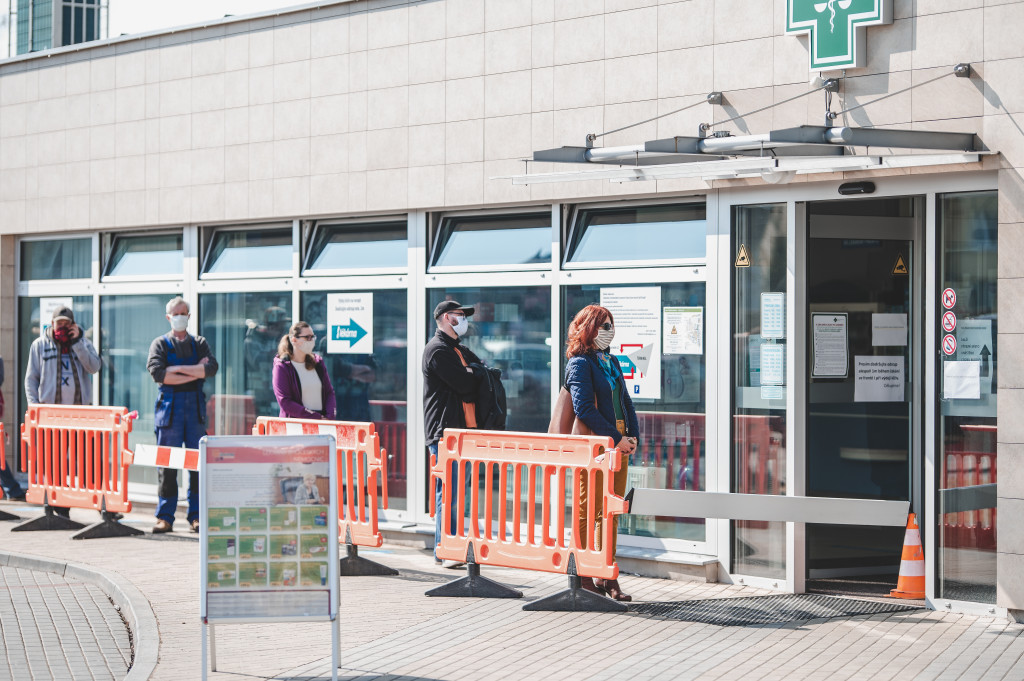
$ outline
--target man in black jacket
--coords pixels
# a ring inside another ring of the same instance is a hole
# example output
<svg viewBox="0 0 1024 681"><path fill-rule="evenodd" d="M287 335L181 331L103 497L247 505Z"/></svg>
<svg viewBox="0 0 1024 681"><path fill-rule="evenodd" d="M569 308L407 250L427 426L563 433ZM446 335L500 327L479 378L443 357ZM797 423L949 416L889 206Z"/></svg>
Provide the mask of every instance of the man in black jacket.
<svg viewBox="0 0 1024 681"><path fill-rule="evenodd" d="M468 317L473 315L474 308L460 305L457 301L446 300L440 303L434 308L434 318L438 328L434 336L425 347L422 366L424 377L424 416L426 440L431 454L431 464L437 459L438 443L446 428L476 428L474 400L477 394L480 380L467 365L481 360L470 350L457 342L469 329ZM438 481L435 485L435 546L440 543L443 517L442 506L442 485ZM454 502L449 512L452 534L456 529L455 506ZM458 488L458 470L452 472L452 484ZM445 567L459 567L461 562L447 561ZM435 562L440 562L435 553Z"/></svg>

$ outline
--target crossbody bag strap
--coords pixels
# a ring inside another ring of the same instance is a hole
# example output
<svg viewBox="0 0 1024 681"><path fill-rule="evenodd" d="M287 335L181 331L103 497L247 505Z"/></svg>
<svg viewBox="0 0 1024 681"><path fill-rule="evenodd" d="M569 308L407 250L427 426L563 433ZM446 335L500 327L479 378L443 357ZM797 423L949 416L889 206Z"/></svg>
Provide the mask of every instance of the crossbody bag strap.
<svg viewBox="0 0 1024 681"><path fill-rule="evenodd" d="M466 402L462 402L465 421L467 428L477 428L477 424L475 407L475 403ZM468 368L468 365L463 355L456 345L452 347L458 356L464 367Z"/></svg>

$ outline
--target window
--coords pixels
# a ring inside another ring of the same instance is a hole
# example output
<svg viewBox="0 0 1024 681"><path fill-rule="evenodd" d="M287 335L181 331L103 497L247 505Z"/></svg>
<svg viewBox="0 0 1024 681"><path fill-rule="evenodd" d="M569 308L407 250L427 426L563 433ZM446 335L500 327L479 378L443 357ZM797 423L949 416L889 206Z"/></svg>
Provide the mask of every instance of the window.
<svg viewBox="0 0 1024 681"><path fill-rule="evenodd" d="M316 352L324 358L336 396L338 421L373 421L382 446L388 453L388 484L390 508L400 510L407 509L408 482L407 431L408 328L407 317L407 294L405 290L375 290L369 293L372 297L372 352L365 354L331 353L327 351L327 310L328 292L303 292L301 302L303 320L309 323L316 336Z"/></svg>
<svg viewBox="0 0 1024 681"><path fill-rule="evenodd" d="M786 475L787 419L784 378L779 375L786 362L785 311L788 303L786 213L785 205L736 206L733 210L733 233L731 254L741 253L740 246L744 246L749 266L732 268L732 442L732 493L785 495ZM784 522L734 521L732 525L732 573L786 579L786 535ZM771 314L770 325L761 313Z"/></svg>
<svg viewBox="0 0 1024 681"><path fill-rule="evenodd" d="M207 340L220 368L212 381L213 385L208 382L205 388L209 401L206 412L213 417L207 423L207 433L222 435L249 435L257 416L278 416L279 411L272 385L273 360L280 340L292 323L290 291L276 292L202 294L199 298L200 332Z"/></svg>
<svg viewBox="0 0 1024 681"><path fill-rule="evenodd" d="M565 346L569 324L578 311L592 303L609 308L616 320L616 335L611 349L624 368L631 365L632 344L636 339L630 329L656 319L659 352L652 357L644 373L626 371L627 388L640 389L640 397L631 393L640 428L637 450L629 457L629 487L693 490L704 490L707 458L705 431L706 286L704 282L566 286L562 291L563 314L559 352L561 367L559 380L564 381ZM619 534L626 535L705 542L705 519L623 515L619 521ZM669 310L679 317L675 323L680 336L690 335L679 347L662 347L662 321ZM630 317L638 321L635 326L619 308L628 298Z"/></svg>
<svg viewBox="0 0 1024 681"><path fill-rule="evenodd" d="M373 268L407 269L408 260L407 222L383 222L368 224L319 224L315 226L306 260L306 271L312 273Z"/></svg>
<svg viewBox="0 0 1024 681"><path fill-rule="evenodd" d="M956 297L950 311L955 315L955 329L949 333L957 338L956 352L939 360L939 452L937 509L939 514L937 592L939 598L989 603L996 603L997 526L997 439L998 241L997 192L944 194L938 197L938 219L942 259L938 290L952 289ZM974 376L954 382L953 375L963 376L969 366ZM1012 469L1012 461L1003 462L1003 470ZM948 333L940 325L939 338ZM1004 522L1014 520L1004 515Z"/></svg>
<svg viewBox="0 0 1024 681"><path fill-rule="evenodd" d="M149 348L154 339L168 332L169 328L165 315L165 304L177 294L160 294L103 296L100 300L102 327L97 347L103 362L100 378L100 403L106 405L122 405L138 411L139 415L129 436L130 449L139 443L155 444L154 425L154 406L158 390L147 369ZM156 468L133 466L130 470L131 481L157 484Z"/></svg>
<svg viewBox="0 0 1024 681"><path fill-rule="evenodd" d="M214 232L205 259L203 273L216 275L250 273L278 273L290 271L292 266L292 227L271 229L251 230L218 230Z"/></svg>
<svg viewBox="0 0 1024 681"><path fill-rule="evenodd" d="M90 278L92 274L91 266L92 260L92 240L88 238L33 241L21 241L21 264L20 277L22 281Z"/></svg>
<svg viewBox="0 0 1024 681"><path fill-rule="evenodd" d="M579 264L617 264L627 261L660 261L703 260L706 255L706 209L704 203L696 204L631 206L608 208L581 208L576 214L567 249L566 263Z"/></svg>
<svg viewBox="0 0 1024 681"><path fill-rule="evenodd" d="M113 277L124 276L128 277L170 275L181 276L183 269L182 234L171 234L139 236L107 235L110 242L104 273L104 277Z"/></svg>
<svg viewBox="0 0 1024 681"><path fill-rule="evenodd" d="M542 213L500 216L455 216L442 218L434 243L430 269L443 268L457 268L461 270L477 267L499 267L551 264L551 221L550 212Z"/></svg>

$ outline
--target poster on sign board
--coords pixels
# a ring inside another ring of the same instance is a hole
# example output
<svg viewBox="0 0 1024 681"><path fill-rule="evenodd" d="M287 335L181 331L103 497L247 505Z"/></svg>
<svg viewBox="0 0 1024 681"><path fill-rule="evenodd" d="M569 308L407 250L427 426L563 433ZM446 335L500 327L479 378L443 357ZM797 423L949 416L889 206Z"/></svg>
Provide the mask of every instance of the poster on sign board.
<svg viewBox="0 0 1024 681"><path fill-rule="evenodd" d="M200 445L200 480L201 616L204 623L257 621L333 620L337 617L338 587L338 538L336 486L335 439L328 435L302 436L211 436L203 438Z"/></svg>
<svg viewBox="0 0 1024 681"><path fill-rule="evenodd" d="M373 292L347 292L327 294L327 354L373 354Z"/></svg>
<svg viewBox="0 0 1024 681"><path fill-rule="evenodd" d="M619 361L632 400L661 399L661 286L647 286L642 287L609 287L600 289L600 305L608 309L614 317L616 334L610 351Z"/></svg>

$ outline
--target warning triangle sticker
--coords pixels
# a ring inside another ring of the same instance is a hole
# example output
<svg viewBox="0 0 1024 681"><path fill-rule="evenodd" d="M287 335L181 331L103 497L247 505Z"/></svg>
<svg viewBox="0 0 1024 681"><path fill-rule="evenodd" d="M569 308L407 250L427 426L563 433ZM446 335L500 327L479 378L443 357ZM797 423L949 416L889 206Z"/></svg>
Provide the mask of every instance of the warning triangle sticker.
<svg viewBox="0 0 1024 681"><path fill-rule="evenodd" d="M745 244L741 244L735 261L735 267L750 267L750 262L747 250Z"/></svg>
<svg viewBox="0 0 1024 681"><path fill-rule="evenodd" d="M894 275L909 275L908 269L904 260L901 253L899 254L896 262L893 268L892 273Z"/></svg>

